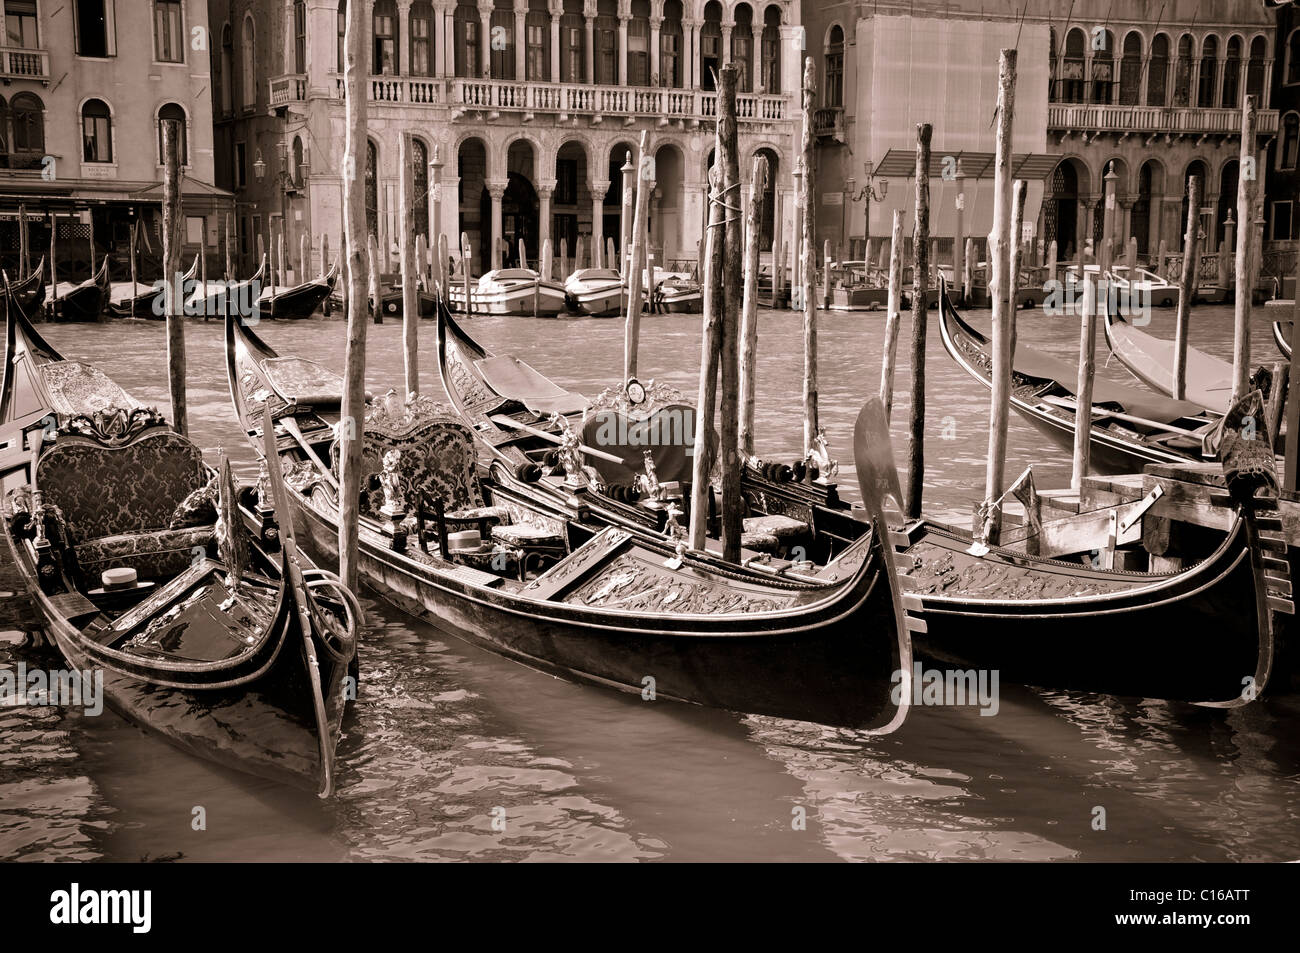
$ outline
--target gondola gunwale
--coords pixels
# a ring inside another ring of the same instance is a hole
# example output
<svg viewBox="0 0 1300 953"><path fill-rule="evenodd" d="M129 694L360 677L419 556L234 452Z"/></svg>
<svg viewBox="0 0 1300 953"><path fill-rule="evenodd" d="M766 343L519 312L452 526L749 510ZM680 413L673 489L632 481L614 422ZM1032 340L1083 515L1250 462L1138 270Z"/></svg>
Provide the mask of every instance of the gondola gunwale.
<svg viewBox="0 0 1300 953"><path fill-rule="evenodd" d="M1285 334L1284 328L1284 324L1291 322L1276 321L1272 321L1272 331L1275 344L1281 354L1289 360L1292 354L1292 350L1291 345Z"/></svg>
<svg viewBox="0 0 1300 953"><path fill-rule="evenodd" d="M48 321L59 323L88 323L96 321L104 311L109 295L108 275L109 257L104 255L98 270L89 278L59 295L55 286L48 287L42 304Z"/></svg>
<svg viewBox="0 0 1300 953"><path fill-rule="evenodd" d="M155 301L166 293L160 286L162 278L148 286L146 291L120 299L115 304L111 298L111 285L109 296L106 302L106 309L118 319L140 318L151 320L165 320L165 314L162 307L157 307ZM200 256L197 252L189 269L181 277L179 286L182 290L190 282L194 281L200 270Z"/></svg>
<svg viewBox="0 0 1300 953"><path fill-rule="evenodd" d="M1115 339L1114 332L1117 325L1127 326L1129 335L1138 335L1156 341L1160 340L1141 331L1121 315L1107 311L1103 316L1103 327L1108 349L1126 370L1150 389L1159 395L1172 398L1172 370L1167 378L1157 378L1143 370ZM1192 401L1203 407L1206 413L1221 416L1225 409L1207 406L1205 401ZM1193 354L1205 359L1216 360L1212 356L1189 347L1189 358ZM1224 362L1225 366L1231 373L1231 365Z"/></svg>
<svg viewBox="0 0 1300 953"><path fill-rule="evenodd" d="M329 270L313 279L303 282L279 292L265 291L257 300L258 314L272 320L301 320L309 318L315 311L333 292L340 270L339 260L335 258Z"/></svg>

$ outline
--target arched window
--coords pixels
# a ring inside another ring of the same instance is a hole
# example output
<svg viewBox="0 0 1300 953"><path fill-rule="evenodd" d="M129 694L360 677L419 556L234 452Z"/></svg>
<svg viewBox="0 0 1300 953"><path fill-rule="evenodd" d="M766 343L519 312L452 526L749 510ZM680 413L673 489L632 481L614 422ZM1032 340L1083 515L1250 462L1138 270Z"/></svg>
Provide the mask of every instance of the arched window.
<svg viewBox="0 0 1300 953"><path fill-rule="evenodd" d="M155 58L161 62L181 63L184 59L184 46L182 20L182 6L179 0L154 0Z"/></svg>
<svg viewBox="0 0 1300 953"><path fill-rule="evenodd" d="M511 0L496 0L490 19L491 33L490 54L491 78L516 80L515 52L517 41L515 34L515 23ZM496 42L497 38L502 39L500 43ZM522 3L526 0L517 0Z"/></svg>
<svg viewBox="0 0 1300 953"><path fill-rule="evenodd" d="M1185 34L1179 39L1175 72L1173 102L1173 106L1189 106L1191 99L1191 91L1190 86L1193 55L1193 40L1190 34Z"/></svg>
<svg viewBox="0 0 1300 953"><path fill-rule="evenodd" d="M1104 30L1100 37L1101 47L1093 51L1091 101L1100 104L1110 104L1112 100L1112 91L1114 83L1114 35L1108 30Z"/></svg>
<svg viewBox="0 0 1300 953"><path fill-rule="evenodd" d="M252 17L247 16L244 21L243 28L243 40L241 52L242 81L241 85L242 105L247 109L255 107L257 99L257 93L255 75L256 56L255 29Z"/></svg>
<svg viewBox="0 0 1300 953"><path fill-rule="evenodd" d="M1207 35L1203 41L1198 83L1197 104L1199 108L1212 108L1215 104L1216 81L1218 54L1218 37L1213 35Z"/></svg>
<svg viewBox="0 0 1300 953"><path fill-rule="evenodd" d="M1240 37L1233 35L1228 41L1225 60L1221 104L1222 108L1237 108L1240 104L1240 76L1242 52L1242 41Z"/></svg>
<svg viewBox="0 0 1300 953"><path fill-rule="evenodd" d="M561 54L560 59L561 72L560 81L567 83L582 83L587 81L585 74L585 54L586 32L582 0L564 0L560 23Z"/></svg>
<svg viewBox="0 0 1300 953"><path fill-rule="evenodd" d="M1083 103L1085 94L1084 72L1085 60L1085 38L1082 30L1075 28L1067 33L1061 72L1062 93L1061 101L1071 103Z"/></svg>
<svg viewBox="0 0 1300 953"><path fill-rule="evenodd" d="M632 0L630 7L631 18L628 24L627 51L627 85L644 86L650 85L650 60L649 49L650 35L649 22L650 8L648 0Z"/></svg>
<svg viewBox="0 0 1300 953"><path fill-rule="evenodd" d="M715 0L711 0L705 5L704 20L700 32L700 85L703 90L714 90L716 86L716 74L723 62L721 20L723 7Z"/></svg>
<svg viewBox="0 0 1300 953"><path fill-rule="evenodd" d="M832 108L843 106L844 33L840 25L834 25L831 29L825 55L825 105Z"/></svg>
<svg viewBox="0 0 1300 953"><path fill-rule="evenodd" d="M1166 106L1169 62L1169 40L1165 34L1157 34L1152 43L1147 84L1147 93L1146 106Z"/></svg>
<svg viewBox="0 0 1300 953"><path fill-rule="evenodd" d="M775 94L781 92L781 62L780 58L781 40L781 12L779 7L770 4L765 11L762 35L760 90L767 93Z"/></svg>
<svg viewBox="0 0 1300 953"><path fill-rule="evenodd" d="M372 75L397 75L401 72L398 52L399 26L395 0L375 0L372 17L372 34L373 42Z"/></svg>
<svg viewBox="0 0 1300 953"><path fill-rule="evenodd" d="M12 151L18 161L14 163L16 168L33 167L43 161L45 150L44 121L44 107L42 102L35 94L24 92L14 96L10 106L10 114L13 128Z"/></svg>
<svg viewBox="0 0 1300 953"><path fill-rule="evenodd" d="M597 0L597 14L594 25L595 59L595 82L606 86L618 83L618 70L617 66L619 22L617 18L618 5L617 0Z"/></svg>
<svg viewBox="0 0 1300 953"><path fill-rule="evenodd" d="M1058 102L1058 48L1056 31L1054 27L1049 27L1049 102Z"/></svg>
<svg viewBox="0 0 1300 953"><path fill-rule="evenodd" d="M234 107L233 86L234 79L233 72L234 68L233 59L233 33L231 25L228 23L223 26L221 42L221 76L218 88L220 97L219 105L222 113L232 112Z"/></svg>
<svg viewBox="0 0 1300 953"><path fill-rule="evenodd" d="M341 74L345 72L346 64L346 34L347 12L347 0L339 0L337 16L337 42L336 65L337 72Z"/></svg>
<svg viewBox="0 0 1300 953"><path fill-rule="evenodd" d="M304 184L304 162L305 154L303 142L301 136L295 136L293 146L292 153L293 169L292 174L293 182L295 187L301 189Z"/></svg>
<svg viewBox="0 0 1300 953"><path fill-rule="evenodd" d="M454 20L454 70L457 77L475 78L482 75L482 66L480 58L480 33L481 25L476 5L470 0L460 0L455 9Z"/></svg>
<svg viewBox="0 0 1300 953"><path fill-rule="evenodd" d="M739 71L737 90L741 93L749 92L752 87L753 39L752 19L753 13L748 4L740 3L733 9L734 24L731 34L731 62L737 66Z"/></svg>
<svg viewBox="0 0 1300 953"><path fill-rule="evenodd" d="M434 43L436 34L432 7L428 0L417 0L412 6L409 15L410 50L408 64L410 74L416 76L433 76L435 71Z"/></svg>
<svg viewBox="0 0 1300 953"><path fill-rule="evenodd" d="M111 113L106 103L96 98L86 102L82 108L83 161L89 163L111 163L113 159L112 126Z"/></svg>
<svg viewBox="0 0 1300 953"><path fill-rule="evenodd" d="M293 7L294 48L294 73L301 75L306 73L306 5L304 0L295 0Z"/></svg>
<svg viewBox="0 0 1300 953"><path fill-rule="evenodd" d="M1142 68L1142 36L1136 31L1131 31L1125 37L1120 70L1119 93L1119 104L1124 105L1139 105Z"/></svg>
<svg viewBox="0 0 1300 953"><path fill-rule="evenodd" d="M550 17L546 0L528 0L529 9L525 17L526 61L525 59L526 79L540 81L550 81Z"/></svg>
<svg viewBox="0 0 1300 953"><path fill-rule="evenodd" d="M1298 156L1297 152L1300 147L1300 115L1294 112L1289 112L1283 117L1282 126L1281 144L1278 155L1278 166L1280 170L1291 171L1296 169Z"/></svg>
<svg viewBox="0 0 1300 953"><path fill-rule="evenodd" d="M414 230L417 235L423 235L427 238L429 234L429 170L427 149L422 140L413 138L411 142L412 180L415 196L415 206L413 212Z"/></svg>
<svg viewBox="0 0 1300 953"><path fill-rule="evenodd" d="M1287 40L1286 51L1286 58L1285 85L1300 83L1300 29L1292 31Z"/></svg>
<svg viewBox="0 0 1300 953"><path fill-rule="evenodd" d="M175 137L179 166L189 166L186 130L186 116L184 111L178 104L170 103L161 107L158 113L158 162L161 166L165 162L164 145L164 137L166 128L170 126L175 129Z"/></svg>
<svg viewBox="0 0 1300 953"><path fill-rule="evenodd" d="M678 88L683 87L682 66L682 0L665 0L663 20L660 31L660 73L659 82L661 87Z"/></svg>
<svg viewBox="0 0 1300 953"><path fill-rule="evenodd" d="M1246 94L1255 96L1257 105L1262 105L1266 52L1267 45L1263 36L1256 36L1251 42L1246 78Z"/></svg>
<svg viewBox="0 0 1300 953"><path fill-rule="evenodd" d="M378 192L377 169L377 150L373 141L368 139L365 175L365 198L367 227L370 235L378 236Z"/></svg>

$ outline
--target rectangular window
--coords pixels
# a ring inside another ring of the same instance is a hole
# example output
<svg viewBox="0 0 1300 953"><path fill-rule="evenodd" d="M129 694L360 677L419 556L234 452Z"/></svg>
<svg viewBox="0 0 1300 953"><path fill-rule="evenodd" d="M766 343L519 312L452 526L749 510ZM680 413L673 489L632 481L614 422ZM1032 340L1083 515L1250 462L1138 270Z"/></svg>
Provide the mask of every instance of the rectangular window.
<svg viewBox="0 0 1300 953"><path fill-rule="evenodd" d="M4 0L7 46L34 50L39 47L37 28L37 13L35 0Z"/></svg>
<svg viewBox="0 0 1300 953"><path fill-rule="evenodd" d="M196 245L203 243L206 224L205 218L200 216L186 216L186 243Z"/></svg>
<svg viewBox="0 0 1300 953"><path fill-rule="evenodd" d="M374 18L374 42L372 71L374 75L396 75L394 25L394 17L376 14Z"/></svg>
<svg viewBox="0 0 1300 953"><path fill-rule="evenodd" d="M491 28L490 39L490 65L492 78L515 80L515 52L516 40L514 32L514 13L510 10L493 10L490 21Z"/></svg>
<svg viewBox="0 0 1300 953"><path fill-rule="evenodd" d="M294 56L294 72L298 74L306 74L306 14L305 3L300 1L294 3L294 35L295 39Z"/></svg>
<svg viewBox="0 0 1300 953"><path fill-rule="evenodd" d="M681 37L674 33L661 33L661 67L660 84L664 87L679 87L678 68Z"/></svg>
<svg viewBox="0 0 1300 953"><path fill-rule="evenodd" d="M155 0L154 28L155 32L155 56L158 61L178 63L183 62L184 57L182 35L182 13L180 0Z"/></svg>
<svg viewBox="0 0 1300 953"><path fill-rule="evenodd" d="M429 34L430 20L423 18L414 18L410 21L411 31L411 58L410 69L413 75L426 76L433 75L430 66L430 39Z"/></svg>
<svg viewBox="0 0 1300 953"><path fill-rule="evenodd" d="M564 14L562 18L562 81L568 83L580 83L584 81L584 52L585 26L582 16L571 14Z"/></svg>
<svg viewBox="0 0 1300 953"><path fill-rule="evenodd" d="M597 18L595 26L596 58L596 83L611 85L618 83L617 57L618 47L618 20L613 17L603 16Z"/></svg>
<svg viewBox="0 0 1300 953"><path fill-rule="evenodd" d="M751 67L752 37L733 35L732 43L733 51L732 62L739 66L739 73L737 87L738 92L745 93L750 91L752 72Z"/></svg>
<svg viewBox="0 0 1300 953"><path fill-rule="evenodd" d="M111 118L103 115L83 115L83 161L88 162L108 163L112 161L111 138Z"/></svg>
<svg viewBox="0 0 1300 953"><path fill-rule="evenodd" d="M482 65L480 59L480 21L465 20L465 38L464 51L466 67L465 75L469 77L477 77L481 75Z"/></svg>
<svg viewBox="0 0 1300 953"><path fill-rule="evenodd" d="M243 142L236 142L234 149L235 154L234 159L234 179L235 187L240 189L245 188L247 183L246 172L246 144Z"/></svg>
<svg viewBox="0 0 1300 953"><path fill-rule="evenodd" d="M1273 202L1272 231L1272 241L1289 241L1292 237L1292 202L1288 200Z"/></svg>
<svg viewBox="0 0 1300 953"><path fill-rule="evenodd" d="M527 79L532 80L544 80L548 78L549 68L546 54L547 28L539 24L531 24L526 27L527 41Z"/></svg>
<svg viewBox="0 0 1300 953"><path fill-rule="evenodd" d="M77 55L88 57L106 57L116 54L112 17L112 0L74 0L74 36Z"/></svg>
<svg viewBox="0 0 1300 953"><path fill-rule="evenodd" d="M557 159L556 164L556 178L555 201L556 205L577 205L577 193L578 165L576 160L568 159Z"/></svg>

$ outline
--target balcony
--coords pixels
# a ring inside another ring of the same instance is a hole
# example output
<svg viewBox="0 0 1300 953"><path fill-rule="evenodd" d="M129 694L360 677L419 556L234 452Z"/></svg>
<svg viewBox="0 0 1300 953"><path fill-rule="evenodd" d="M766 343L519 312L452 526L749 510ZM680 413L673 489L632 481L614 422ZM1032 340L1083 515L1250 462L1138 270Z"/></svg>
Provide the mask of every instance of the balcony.
<svg viewBox="0 0 1300 953"><path fill-rule="evenodd" d="M815 110L813 117L813 132L815 137L832 139L836 141L843 142L845 138L844 127L844 107L828 107Z"/></svg>
<svg viewBox="0 0 1300 953"><path fill-rule="evenodd" d="M307 76L299 74L289 74L271 78L268 82L269 90L268 100L270 104L270 109L273 115L282 115L290 104L302 102L306 100Z"/></svg>
<svg viewBox="0 0 1300 953"><path fill-rule="evenodd" d="M1047 129L1089 134L1114 133L1122 136L1139 135L1153 138L1160 135L1209 137L1239 135L1241 127L1241 110L1191 107L1114 106L1110 105L1049 103ZM1256 113L1258 134L1274 134L1278 128L1278 113L1274 110L1260 110Z"/></svg>
<svg viewBox="0 0 1300 953"><path fill-rule="evenodd" d="M451 80L449 103L459 115L471 110L493 113L507 112L523 113L525 120L538 113L556 114L562 120L575 116L586 116L598 123L610 118L628 121L638 118L657 118L662 126L673 120L714 120L717 115L717 94L713 92L664 88L561 84L456 78ZM737 119L742 122L780 122L790 117L790 96L742 93L737 98Z"/></svg>
<svg viewBox="0 0 1300 953"><path fill-rule="evenodd" d="M46 50L10 47L0 47L0 77L6 85L16 79L38 81L47 86L50 77L49 56Z"/></svg>

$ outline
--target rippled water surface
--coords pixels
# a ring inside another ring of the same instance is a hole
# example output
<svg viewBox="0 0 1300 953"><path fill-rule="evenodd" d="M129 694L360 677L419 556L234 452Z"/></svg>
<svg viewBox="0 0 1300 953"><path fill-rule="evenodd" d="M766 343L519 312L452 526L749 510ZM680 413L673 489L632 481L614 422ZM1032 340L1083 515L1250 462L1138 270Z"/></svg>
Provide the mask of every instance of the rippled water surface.
<svg viewBox="0 0 1300 953"><path fill-rule="evenodd" d="M1003 684L998 715L983 718L975 708L914 708L904 728L889 738L631 698L545 676L465 644L362 593L370 624L361 650L362 693L340 748L341 792L328 803L189 758L109 713L96 718L52 708L0 708L0 857L221 860L832 860L836 859L1269 860L1300 858L1300 719L1294 701L1279 698L1228 713L1146 701L1041 691ZM963 374L944 353L932 318L928 360L927 510L969 516L970 501L982 495L989 392ZM498 351L508 349L567 386L595 394L621 374L622 336L618 321L476 318L471 330ZM883 316L827 314L821 320L821 407L833 454L848 461L851 423L862 400L878 387ZM65 355L94 362L145 402L166 403L164 331L153 323L41 327ZM762 314L759 384L760 454L793 458L800 434L800 319L788 312ZM228 404L220 327L193 323L187 329L191 432L205 448L223 447L246 469L252 460ZM639 372L693 393L699 364L699 318L660 315L643 321ZM271 345L342 369L345 327L335 320L261 327ZM1009 473L1033 462L1039 488L1066 484L1070 459L1012 416ZM390 323L370 328L368 379L374 393L401 386L400 326ZM1035 314L1020 322L1019 341L1066 356L1077 350L1077 324ZM1193 311L1192 344L1230 358L1231 310L1205 307ZM900 461L906 418L908 322L903 320L894 436ZM20 645L13 633L0 636L0 663L57 664ZM422 385L440 395L431 323L423 325ZM1256 317L1254 351L1258 360L1275 360L1265 312ZM1126 375L1099 343L1100 373L1125 381ZM1171 337L1173 312L1155 311L1151 332ZM207 830L191 830L193 807L206 808ZM1092 829L1098 806L1106 808L1106 830Z"/></svg>

